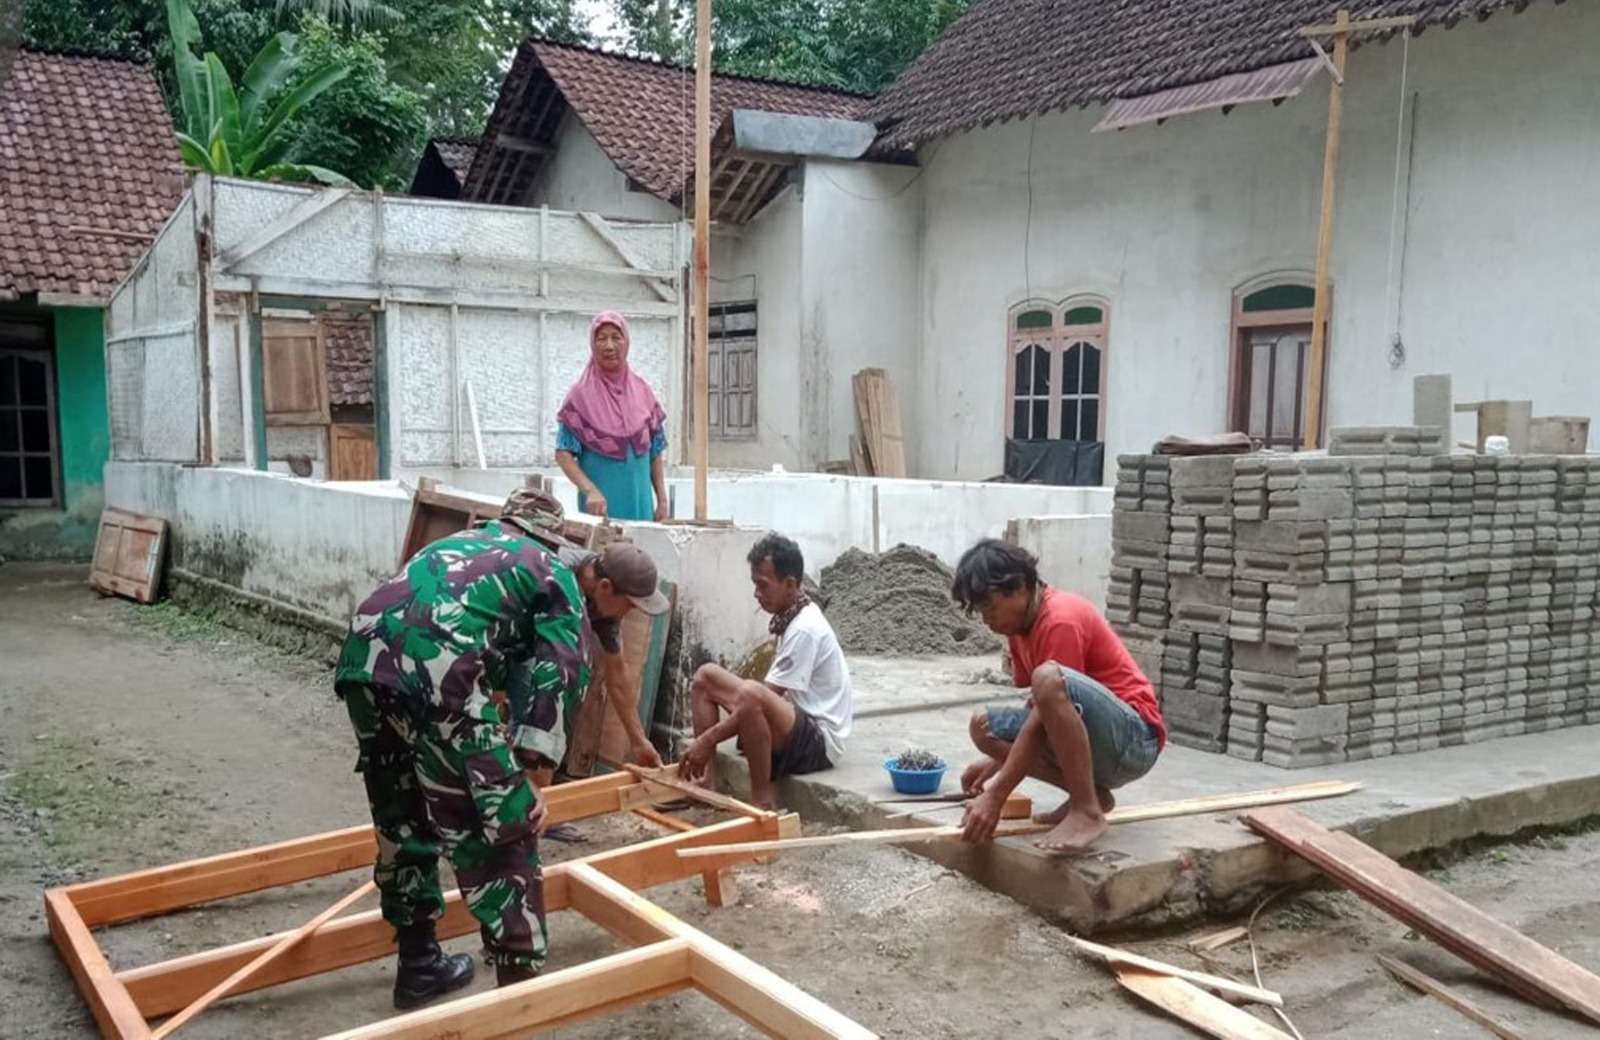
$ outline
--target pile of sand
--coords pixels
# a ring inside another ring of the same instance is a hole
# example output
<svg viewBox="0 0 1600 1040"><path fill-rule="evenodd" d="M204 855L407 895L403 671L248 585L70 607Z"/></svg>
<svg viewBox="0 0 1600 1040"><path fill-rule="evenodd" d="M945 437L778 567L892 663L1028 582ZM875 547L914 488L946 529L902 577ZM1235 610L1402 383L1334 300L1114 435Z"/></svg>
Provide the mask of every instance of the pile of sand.
<svg viewBox="0 0 1600 1040"><path fill-rule="evenodd" d="M819 603L847 652L888 655L974 655L997 652L1003 643L976 618L970 618L950 600L952 571L929 551L901 544L878 556L852 548L822 571Z"/></svg>

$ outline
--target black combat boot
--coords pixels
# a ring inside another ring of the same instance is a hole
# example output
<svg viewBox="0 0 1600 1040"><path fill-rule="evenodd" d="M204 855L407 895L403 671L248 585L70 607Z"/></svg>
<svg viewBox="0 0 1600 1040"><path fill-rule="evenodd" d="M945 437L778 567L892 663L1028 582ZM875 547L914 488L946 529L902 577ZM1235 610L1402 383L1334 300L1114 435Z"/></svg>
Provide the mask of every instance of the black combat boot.
<svg viewBox="0 0 1600 1040"><path fill-rule="evenodd" d="M496 964L497 986L504 987L538 977L538 968Z"/></svg>
<svg viewBox="0 0 1600 1040"><path fill-rule="evenodd" d="M473 958L468 954L445 955L436 941L434 921L428 920L397 930L400 959L395 983L393 1002L396 1009L407 1010L421 1006L439 997L468 985L474 976Z"/></svg>

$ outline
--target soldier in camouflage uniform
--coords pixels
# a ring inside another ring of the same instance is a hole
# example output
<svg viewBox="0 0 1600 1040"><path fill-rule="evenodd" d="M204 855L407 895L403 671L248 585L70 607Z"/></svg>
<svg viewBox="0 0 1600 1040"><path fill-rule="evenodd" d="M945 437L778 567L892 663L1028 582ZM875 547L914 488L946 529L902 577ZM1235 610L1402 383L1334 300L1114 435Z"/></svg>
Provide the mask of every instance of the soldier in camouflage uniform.
<svg viewBox="0 0 1600 1040"><path fill-rule="evenodd" d="M532 684L540 694L566 699L587 686L592 632L577 574L531 536L542 533L519 495L513 495L501 519L430 543L359 606L344 644L334 682L355 729L379 850L375 871L384 917L395 927L401 956L394 997L397 1008L412 1008L469 983L474 972L470 956L444 956L435 938L435 922L444 910L437 858L449 854L466 904L480 923L485 949L502 985L534 976L545 958L547 939L537 838L544 810L513 749L516 731L529 720L512 719L509 733L492 695L504 689L511 664L532 661ZM620 618L635 606L660 607L650 596L630 594L644 583L606 581L586 602L601 618ZM648 566L649 592L655 592L655 569L642 552L626 545L627 562Z"/></svg>

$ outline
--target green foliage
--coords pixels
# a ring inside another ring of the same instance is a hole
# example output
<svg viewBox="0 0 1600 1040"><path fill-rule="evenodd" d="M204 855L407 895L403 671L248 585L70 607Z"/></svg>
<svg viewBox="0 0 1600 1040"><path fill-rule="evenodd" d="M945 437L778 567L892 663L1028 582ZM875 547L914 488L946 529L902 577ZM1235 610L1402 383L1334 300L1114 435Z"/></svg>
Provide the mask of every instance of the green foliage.
<svg viewBox="0 0 1600 1040"><path fill-rule="evenodd" d="M339 170L360 186L400 190L409 186L411 171L427 137L428 123L424 98L416 91L393 81L386 63L383 38L375 34L341 35L327 22L316 17L306 19L299 40L299 58L310 67L344 67L350 74L303 110L295 119L290 134L294 142L287 155L297 162L313 162Z"/></svg>
<svg viewBox="0 0 1600 1040"><path fill-rule="evenodd" d="M717 70L875 93L896 76L966 10L969 0L718 0L714 8L713 57ZM659 0L612 0L630 48L674 61L692 60L694 0L670 0L670 8Z"/></svg>
<svg viewBox="0 0 1600 1040"><path fill-rule="evenodd" d="M315 163L284 163L281 159L293 139L289 124L301 110L351 73L350 67L330 61L318 65L302 61L296 36L279 32L261 48L243 76L245 104L241 104L226 66L215 52L207 53L203 63L193 51L200 42L200 29L187 0L166 0L173 55L173 72L179 99L178 141L185 163L212 174L347 183L344 176Z"/></svg>
<svg viewBox="0 0 1600 1040"><path fill-rule="evenodd" d="M377 0L276 0L275 13L280 19L287 13L314 16L330 23L343 23L353 26L375 26L392 24L400 19L400 12L394 8Z"/></svg>

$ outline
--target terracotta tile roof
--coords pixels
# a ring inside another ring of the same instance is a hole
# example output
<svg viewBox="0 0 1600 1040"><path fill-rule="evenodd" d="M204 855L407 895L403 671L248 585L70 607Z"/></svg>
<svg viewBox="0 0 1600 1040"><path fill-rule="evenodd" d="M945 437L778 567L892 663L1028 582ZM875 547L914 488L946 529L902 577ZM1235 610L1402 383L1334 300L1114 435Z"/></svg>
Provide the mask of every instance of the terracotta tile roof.
<svg viewBox="0 0 1600 1040"><path fill-rule="evenodd" d="M327 375L330 402L335 405L365 405L373 403L374 359L371 316L357 314L346 314L329 311L320 315L319 320L323 328L327 354Z"/></svg>
<svg viewBox="0 0 1600 1040"><path fill-rule="evenodd" d="M436 137L429 142L436 148L442 161L456 176L459 180L464 181L469 171L481 139L477 137Z"/></svg>
<svg viewBox="0 0 1600 1040"><path fill-rule="evenodd" d="M183 170L170 119L155 79L147 67L121 60L22 50L17 56L11 77L0 94L0 296L37 292L106 298L174 209L183 191Z"/></svg>
<svg viewBox="0 0 1600 1040"><path fill-rule="evenodd" d="M1353 19L1412 15L1420 30L1469 18L1485 19L1500 9L1527 7L1528 0L1186 0L979 0L873 102L866 117L887 129L883 143L904 147L997 121L1150 93L1314 55L1298 28L1331 22L1340 6L1349 8Z"/></svg>
<svg viewBox="0 0 1600 1040"><path fill-rule="evenodd" d="M463 191L463 197L480 201L517 201L526 184L507 169L498 141L503 133L536 144L548 145L569 106L615 164L639 185L664 200L677 201L685 170L692 170L694 81L692 68L583 47L530 39L522 45L507 77ZM839 118L857 118L871 99L844 91L717 73L712 83L713 129L735 108ZM556 91L546 104L550 84ZM519 178L531 182L531 172Z"/></svg>

